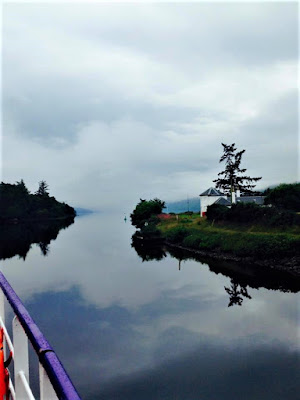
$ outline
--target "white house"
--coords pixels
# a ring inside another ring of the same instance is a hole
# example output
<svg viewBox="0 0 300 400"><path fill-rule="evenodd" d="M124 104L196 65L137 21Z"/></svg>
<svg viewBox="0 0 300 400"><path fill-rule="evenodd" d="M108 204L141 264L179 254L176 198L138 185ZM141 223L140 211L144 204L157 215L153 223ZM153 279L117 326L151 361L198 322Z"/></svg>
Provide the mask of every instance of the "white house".
<svg viewBox="0 0 300 400"><path fill-rule="evenodd" d="M227 200L227 196L216 189L216 188L211 187L205 191L201 194L200 195L200 214L201 216L205 216L207 209L208 206L218 202L219 205L221 201L223 205L226 201L226 205L231 205L231 203Z"/></svg>
<svg viewBox="0 0 300 400"><path fill-rule="evenodd" d="M263 205L265 196L240 196L240 189L232 193L232 204L229 197L215 188L211 187L203 192L200 196L200 215L205 216L207 209L208 205L217 204L224 205L229 207L233 204L240 202L249 203L255 203L259 205Z"/></svg>

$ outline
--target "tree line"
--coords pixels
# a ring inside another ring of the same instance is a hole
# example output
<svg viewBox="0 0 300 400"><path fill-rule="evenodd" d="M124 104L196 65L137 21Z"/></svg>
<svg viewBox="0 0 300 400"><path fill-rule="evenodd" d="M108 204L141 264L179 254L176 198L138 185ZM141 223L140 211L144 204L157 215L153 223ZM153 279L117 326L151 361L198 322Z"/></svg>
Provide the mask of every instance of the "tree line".
<svg viewBox="0 0 300 400"><path fill-rule="evenodd" d="M0 223L4 223L13 221L30 220L40 220L47 219L75 217L76 213L74 208L65 203L58 202L53 196L50 196L48 184L44 180L40 181L37 191L32 194L27 188L23 179L13 184L1 182L0 185Z"/></svg>

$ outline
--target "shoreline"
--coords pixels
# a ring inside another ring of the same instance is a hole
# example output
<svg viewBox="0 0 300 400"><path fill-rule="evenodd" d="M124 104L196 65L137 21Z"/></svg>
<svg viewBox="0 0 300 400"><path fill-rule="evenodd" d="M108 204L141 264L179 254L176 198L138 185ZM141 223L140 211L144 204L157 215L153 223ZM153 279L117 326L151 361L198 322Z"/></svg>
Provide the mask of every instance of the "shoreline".
<svg viewBox="0 0 300 400"><path fill-rule="evenodd" d="M274 270L286 272L295 277L300 277L300 235L299 228L296 224L284 230L277 228L264 227L264 225L236 224L216 224L212 223L206 219L200 219L194 215L180 215L176 217L167 215L161 218L157 226L157 231L159 231L162 239L167 246L190 252L192 254L211 258L211 259L236 262L252 265L258 270L261 268L265 268L270 271Z"/></svg>
<svg viewBox="0 0 300 400"><path fill-rule="evenodd" d="M0 217L0 225L15 225L23 223L42 222L49 221L53 221L70 219L74 219L77 215L71 216L73 215L66 215L68 216L60 217L40 218L35 218L23 219L15 218L3 220L2 221Z"/></svg>
<svg viewBox="0 0 300 400"><path fill-rule="evenodd" d="M300 277L300 257L295 256L293 257L288 257L280 259L270 259L258 260L254 257L244 256L245 257L235 255L230 253L225 253L220 251L206 250L200 250L183 246L179 244L175 244L164 240L163 243L167 246L175 248L195 254L207 257L214 259L226 261L243 262L247 264L251 264L258 267L262 267L267 269L279 271L288 273L298 278Z"/></svg>

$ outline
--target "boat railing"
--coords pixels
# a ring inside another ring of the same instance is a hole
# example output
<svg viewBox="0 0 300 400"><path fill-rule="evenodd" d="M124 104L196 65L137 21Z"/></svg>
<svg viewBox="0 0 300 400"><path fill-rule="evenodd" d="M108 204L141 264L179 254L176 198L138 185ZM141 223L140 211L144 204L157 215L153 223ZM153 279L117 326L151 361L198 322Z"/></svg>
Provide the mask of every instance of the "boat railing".
<svg viewBox="0 0 300 400"><path fill-rule="evenodd" d="M1 271L0 273L0 313L0 327L3 331L3 348L5 353L8 350L13 360L14 372L14 380L9 376L8 384L9 388L10 398L16 400L34 400L35 398L32 392L29 381L29 361L28 342L29 340L39 360L39 386L40 390L39 399L44 400L60 399L63 400L80 400L80 397L64 368L54 351L46 339L5 277ZM12 308L15 315L12 321L12 341L5 324L5 297ZM0 369L4 367L0 365Z"/></svg>

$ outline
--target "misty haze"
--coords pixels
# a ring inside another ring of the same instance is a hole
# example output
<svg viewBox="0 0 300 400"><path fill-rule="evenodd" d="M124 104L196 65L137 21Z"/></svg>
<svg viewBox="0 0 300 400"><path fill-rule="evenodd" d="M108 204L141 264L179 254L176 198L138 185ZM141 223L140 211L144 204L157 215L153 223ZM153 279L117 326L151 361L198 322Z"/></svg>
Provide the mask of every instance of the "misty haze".
<svg viewBox="0 0 300 400"><path fill-rule="evenodd" d="M188 3L64 2L16 3L8 1L2 6L2 113L0 211L0 250L1 270L55 350L82 399L163 400L294 400L299 389L299 337L300 209L298 118L298 6L296 2L224 3L192 2ZM34 352L30 349L30 381L35 398L39 398L38 364ZM157 210L146 214L154 202Z"/></svg>

